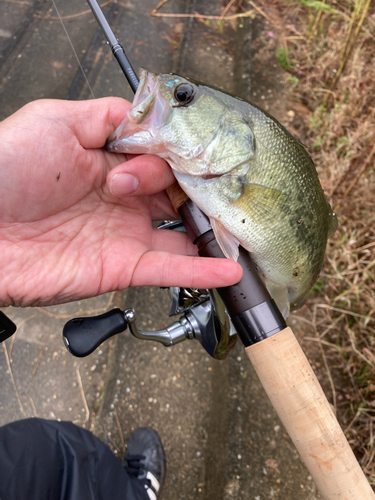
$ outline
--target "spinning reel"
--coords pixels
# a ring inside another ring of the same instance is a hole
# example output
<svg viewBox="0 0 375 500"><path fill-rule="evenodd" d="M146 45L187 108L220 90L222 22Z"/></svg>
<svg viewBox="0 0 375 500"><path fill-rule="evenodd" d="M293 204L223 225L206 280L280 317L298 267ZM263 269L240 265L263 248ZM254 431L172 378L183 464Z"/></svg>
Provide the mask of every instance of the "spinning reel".
<svg viewBox="0 0 375 500"><path fill-rule="evenodd" d="M216 359L225 359L237 341L237 333L218 293L215 289L210 290L174 287L170 287L168 291L170 299L170 307L169 316L175 316L181 314L180 318L161 330L153 331L145 331L139 330L136 324L136 314L132 307L123 311L117 308L95 317L74 318L67 323L63 330L63 339L66 347L74 355L80 357L86 356L92 352L105 340L124 331L128 328L133 336L142 340L151 340L159 342L168 347L179 343L185 340L197 339L210 356ZM182 231L186 230L181 222L167 222L160 225L159 229L168 229Z"/></svg>
<svg viewBox="0 0 375 500"><path fill-rule="evenodd" d="M168 347L189 339L197 339L208 353L215 359L225 359L236 343L237 335L232 323L216 290L202 290L186 288L172 287L168 289L171 301L169 316L173 316L183 313L180 318L163 329L155 331L145 331L139 330L136 324L136 313L130 308L123 311L117 308L98 316L93 317L75 318L69 321L63 329L63 339L66 347L74 355L80 357L86 356L92 352L105 340L124 331L128 328L133 336L142 340L151 340L159 342Z"/></svg>

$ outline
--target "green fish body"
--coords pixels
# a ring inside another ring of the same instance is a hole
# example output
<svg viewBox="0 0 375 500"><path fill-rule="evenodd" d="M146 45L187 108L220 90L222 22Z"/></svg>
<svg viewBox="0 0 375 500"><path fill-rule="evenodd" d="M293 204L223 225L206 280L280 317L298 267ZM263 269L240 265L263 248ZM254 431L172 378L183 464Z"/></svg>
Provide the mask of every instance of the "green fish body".
<svg viewBox="0 0 375 500"><path fill-rule="evenodd" d="M317 279L322 267L327 238L337 228L337 221L326 199L313 162L303 146L274 118L253 104L219 90L173 74L154 75L142 69L140 83L132 107L121 125L108 140L107 148L113 152L146 153L156 154L168 161L181 188L209 218L217 240L227 258L237 259L239 244L249 251L270 293L284 316L288 315L290 308L295 308L302 304L307 294Z"/></svg>

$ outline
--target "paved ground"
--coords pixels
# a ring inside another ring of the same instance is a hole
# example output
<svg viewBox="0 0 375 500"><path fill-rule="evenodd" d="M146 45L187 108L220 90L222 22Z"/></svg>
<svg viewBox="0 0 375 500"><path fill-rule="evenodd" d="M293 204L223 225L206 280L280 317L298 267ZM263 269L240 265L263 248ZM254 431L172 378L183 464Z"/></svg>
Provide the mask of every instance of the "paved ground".
<svg viewBox="0 0 375 500"><path fill-rule="evenodd" d="M95 314L117 305L135 307L141 329L158 329L169 323L167 292L158 289L144 288L57 307L6 311L19 325L18 333L0 349L0 424L31 416L71 420L94 431L102 440L107 439L114 453L123 455L124 442L131 431L141 425L154 426L162 437L167 455L168 471L162 499L201 499L309 500L318 499L314 485L267 399L241 346L237 345L228 360L220 362L211 359L197 342L186 342L170 349L135 339L127 332L103 344L100 349L82 360L74 359L63 347L60 330L67 319L86 313ZM153 18L149 15L157 0L127 1L105 5L106 14L136 68L143 66L155 72L176 71L224 88L260 104L285 122L286 113L282 80L275 57L275 39L268 33L272 28L261 20L241 19L219 29L212 24L190 19ZM92 97L52 4L46 0L1 3L0 12L0 119L4 118L29 101L40 98L87 99ZM103 37L83 0L57 0L57 6L95 96L116 95L132 100L132 95ZM218 15L222 7L220 2L170 0L162 9L171 12L201 12Z"/></svg>

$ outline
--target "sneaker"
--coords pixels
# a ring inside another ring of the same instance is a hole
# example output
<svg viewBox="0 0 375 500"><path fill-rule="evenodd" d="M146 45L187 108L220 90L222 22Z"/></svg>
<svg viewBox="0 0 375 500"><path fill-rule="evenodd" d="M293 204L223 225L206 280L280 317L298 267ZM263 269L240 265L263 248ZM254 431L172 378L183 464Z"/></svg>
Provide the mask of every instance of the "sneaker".
<svg viewBox="0 0 375 500"><path fill-rule="evenodd" d="M150 500L157 500L162 485L164 480L166 468L165 455L160 438L156 432L149 428L139 428L131 434L127 444L127 452L124 458L125 463L125 467L130 476L134 477L143 482Z"/></svg>

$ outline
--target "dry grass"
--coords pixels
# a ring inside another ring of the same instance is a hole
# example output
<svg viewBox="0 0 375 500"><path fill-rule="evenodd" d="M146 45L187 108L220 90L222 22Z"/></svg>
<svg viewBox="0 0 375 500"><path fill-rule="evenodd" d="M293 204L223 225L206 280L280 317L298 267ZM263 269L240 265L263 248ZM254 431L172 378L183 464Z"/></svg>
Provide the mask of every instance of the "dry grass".
<svg viewBox="0 0 375 500"><path fill-rule="evenodd" d="M278 57L289 74L292 90L291 96L310 110L302 138L313 158L326 193L339 218L339 231L329 240L325 267L307 307L303 311L305 321L311 325L314 333L312 340L318 340L325 353L328 371L332 376L333 401L337 403L337 416L346 430L346 435L371 482L375 485L375 245L375 23L374 9L369 8L369 1L349 0L341 2L330 0L318 2L280 0L277 4L287 25L282 37L283 42ZM290 35L297 32L300 38L291 41Z"/></svg>

